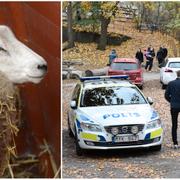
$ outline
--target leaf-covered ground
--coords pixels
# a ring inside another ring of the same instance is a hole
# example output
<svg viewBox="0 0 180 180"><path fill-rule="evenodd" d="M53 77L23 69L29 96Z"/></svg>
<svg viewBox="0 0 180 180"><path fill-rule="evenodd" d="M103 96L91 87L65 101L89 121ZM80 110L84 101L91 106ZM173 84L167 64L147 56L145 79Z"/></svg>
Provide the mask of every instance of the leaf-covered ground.
<svg viewBox="0 0 180 180"><path fill-rule="evenodd" d="M108 58L109 54L112 49L116 49L119 58L120 57L126 57L133 58L138 48L142 48L142 50L146 49L150 44L155 50L156 53L160 46L164 45L168 50L168 56L170 57L174 57L174 51L172 47L173 45L174 47L174 42L176 43L172 37L165 35L163 35L159 32L154 32L152 35L150 31L145 31L139 32L131 26L127 28L125 23L123 27L117 24L113 25L112 23L109 28L109 32L113 32L128 36L133 38L129 40L124 42L119 46L106 46L106 50L104 51L97 50L97 44L95 43L75 43L75 47L74 48L63 51L63 60L80 60L84 62L85 66L80 67L79 69L91 69L100 68L106 66L108 62ZM154 61L157 62L156 58Z"/></svg>

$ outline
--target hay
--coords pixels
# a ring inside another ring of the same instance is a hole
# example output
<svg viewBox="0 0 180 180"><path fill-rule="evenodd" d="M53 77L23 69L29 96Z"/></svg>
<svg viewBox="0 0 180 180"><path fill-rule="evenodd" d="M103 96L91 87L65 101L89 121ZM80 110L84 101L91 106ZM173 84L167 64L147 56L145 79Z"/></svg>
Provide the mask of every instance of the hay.
<svg viewBox="0 0 180 180"><path fill-rule="evenodd" d="M14 139L14 135L15 137L19 131L18 126L20 123L20 112L21 114L20 103L19 92L17 88L3 75L0 72L0 176L1 178L6 168L8 168L11 153L14 157L16 154L16 147Z"/></svg>
<svg viewBox="0 0 180 180"><path fill-rule="evenodd" d="M37 157L35 155L31 156L29 155L31 154L26 154L26 156L19 157L15 157L11 156L10 163L9 165L8 163L8 169L7 167L3 176L3 178L42 178L42 177L39 172L39 161Z"/></svg>

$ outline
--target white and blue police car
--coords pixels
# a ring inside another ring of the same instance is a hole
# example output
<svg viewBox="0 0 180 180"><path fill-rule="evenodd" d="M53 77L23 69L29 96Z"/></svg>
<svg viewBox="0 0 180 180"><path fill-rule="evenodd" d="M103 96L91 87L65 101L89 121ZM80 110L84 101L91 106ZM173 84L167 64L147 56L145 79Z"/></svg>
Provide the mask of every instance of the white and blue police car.
<svg viewBox="0 0 180 180"><path fill-rule="evenodd" d="M68 113L68 123L69 135L75 137L76 151L77 155L82 155L84 149L111 149L134 148L148 148L150 147L154 150L161 150L163 130L160 118L158 114L151 106L153 102L150 96L146 98L136 85L131 84L128 80L128 76L124 75L119 76L86 77L80 78L80 82L75 87L70 104L70 109Z"/></svg>

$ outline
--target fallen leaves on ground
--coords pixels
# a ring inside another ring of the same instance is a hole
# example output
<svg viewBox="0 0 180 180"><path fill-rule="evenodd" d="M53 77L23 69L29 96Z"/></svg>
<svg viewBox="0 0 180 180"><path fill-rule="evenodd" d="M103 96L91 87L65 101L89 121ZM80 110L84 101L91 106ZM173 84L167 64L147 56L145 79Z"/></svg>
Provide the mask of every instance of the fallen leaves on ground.
<svg viewBox="0 0 180 180"><path fill-rule="evenodd" d="M146 49L150 45L155 48L155 52L157 52L160 46L164 45L168 49L168 53L169 57L174 57L174 52L172 47L174 44L175 40L170 36L161 34L160 32L154 32L152 35L150 31L144 31L140 32L138 31L132 26L126 28L122 28L119 23L114 26L115 27L110 26L109 31L110 32L118 33L124 35L131 37L132 39L129 40L124 42L119 46L108 45L104 51L97 50L97 44L95 43L80 43L76 42L74 48L68 49L64 51L63 52L63 60L67 60L74 61L79 60L83 61L86 65L78 67L80 71L81 70L94 69L105 67L107 65L109 58L108 58L110 53L112 49L116 49L116 51L118 55L118 57L123 57L134 58L136 52L138 48L142 48L142 50ZM157 61L155 58L153 62Z"/></svg>

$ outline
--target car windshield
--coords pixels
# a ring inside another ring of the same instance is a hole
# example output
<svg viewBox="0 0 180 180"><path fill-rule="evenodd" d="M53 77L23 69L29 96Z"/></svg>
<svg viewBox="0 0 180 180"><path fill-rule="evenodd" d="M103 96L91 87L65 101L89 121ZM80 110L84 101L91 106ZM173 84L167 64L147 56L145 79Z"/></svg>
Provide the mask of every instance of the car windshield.
<svg viewBox="0 0 180 180"><path fill-rule="evenodd" d="M137 70L138 69L138 65L135 63L120 62L114 62L113 64L112 62L111 69L114 70Z"/></svg>
<svg viewBox="0 0 180 180"><path fill-rule="evenodd" d="M168 67L173 68L180 68L180 62L170 62L168 66Z"/></svg>
<svg viewBox="0 0 180 180"><path fill-rule="evenodd" d="M81 107L98 106L102 106L121 105L140 104L146 104L145 98L142 95L137 88L133 87L124 87L120 86L122 87L101 87L89 89L85 89L83 92L81 100Z"/></svg>

